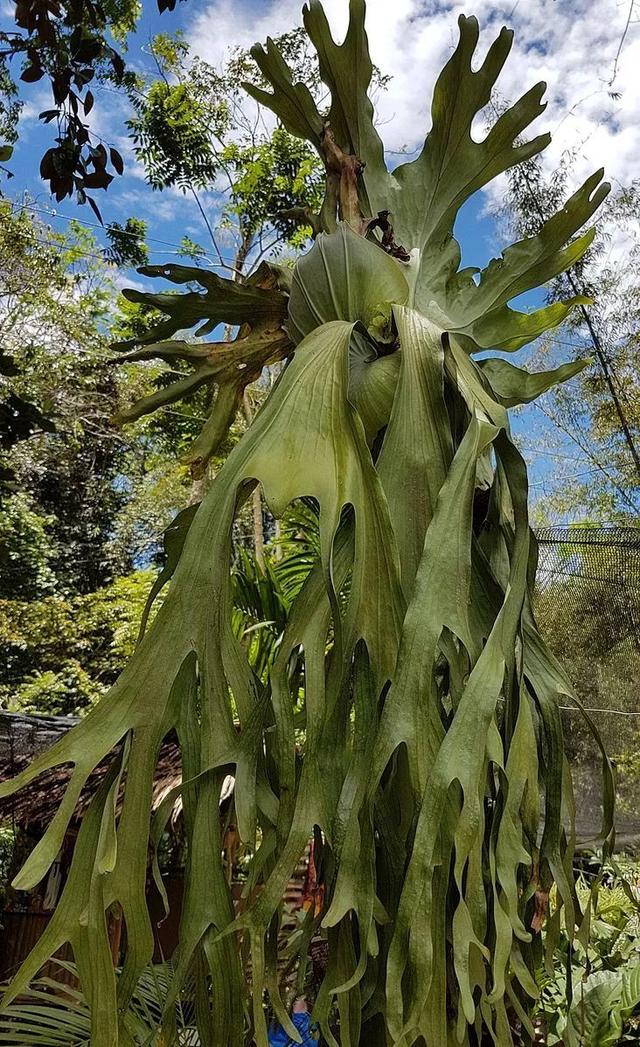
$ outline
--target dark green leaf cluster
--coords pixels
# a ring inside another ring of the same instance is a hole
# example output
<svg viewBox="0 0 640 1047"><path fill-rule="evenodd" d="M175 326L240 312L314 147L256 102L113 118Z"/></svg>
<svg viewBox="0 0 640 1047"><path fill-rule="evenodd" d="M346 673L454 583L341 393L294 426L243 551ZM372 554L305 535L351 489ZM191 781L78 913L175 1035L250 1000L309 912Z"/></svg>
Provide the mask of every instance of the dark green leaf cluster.
<svg viewBox="0 0 640 1047"><path fill-rule="evenodd" d="M221 132L227 121L227 112L224 103L210 105L200 100L191 87L183 83L171 84L161 79L152 84L145 95L134 94L132 98L135 114L128 122L136 156L144 164L148 182L155 190L175 186L185 188L192 184L198 187L206 186L214 181L220 166L212 137Z"/></svg>
<svg viewBox="0 0 640 1047"><path fill-rule="evenodd" d="M24 59L20 80L33 84L47 77L51 85L54 107L41 113L40 118L47 123L54 121L57 129L55 144L46 151L41 161L40 172L58 201L75 194L79 203L89 202L99 218L99 211L88 191L107 188L113 177L108 168L109 161L115 170L122 174L123 163L118 151L93 142L86 119L94 105L94 94L88 86L97 76L111 74L118 83L125 77L124 60L108 39L109 32L133 28L137 14L137 5L128 0L103 7L83 0L71 0L60 5L52 5L40 0L26 0L15 5L16 33L2 33L5 58Z"/></svg>
<svg viewBox="0 0 640 1047"><path fill-rule="evenodd" d="M148 249L145 242L147 223L143 220L130 216L123 227L119 222L110 223L105 229L109 244L104 256L107 260L118 266L135 268L145 265L148 260Z"/></svg>
<svg viewBox="0 0 640 1047"><path fill-rule="evenodd" d="M57 127L54 143L42 157L40 172L58 201L75 194L78 203L89 203L100 220L100 212L90 191L107 188L113 178L108 165L119 175L123 172L123 159L116 148L108 148L92 133L87 118L94 107L95 97L90 85L96 82L109 81L119 87L133 88L137 77L127 69L123 57L113 42L123 42L136 25L140 10L138 0L108 0L97 4L87 0L68 0L53 4L43 0L18 0L15 4L15 31L0 32L0 85L4 99L0 110L0 139L13 143L20 103L17 99L17 87L10 70L10 61L22 62L20 80L29 84L49 79L54 106L41 112L40 119ZM173 8L174 4L163 1L159 10Z"/></svg>
<svg viewBox="0 0 640 1047"><path fill-rule="evenodd" d="M92 593L67 597L53 595L27 600L0 598L0 637L6 655L0 675L0 703L10 711L51 715L75 715L83 713L102 696L115 680L135 648L140 620L153 578L153 571L135 572ZM41 590L46 591L46 576L41 579ZM49 571L48 584L55 584L55 578ZM43 575L47 568L46 562L40 569ZM22 565L30 566L25 556Z"/></svg>
<svg viewBox="0 0 640 1047"><path fill-rule="evenodd" d="M114 290L108 282L109 268L98 261L97 246L78 225L62 237L31 218L28 209L3 202L0 206L0 286L6 311L2 319L3 347L0 370L0 411L2 415L2 463L12 476L3 492L2 533L2 595L35 598L46 592L38 562L41 556L54 579L53 592L93 591L131 566L131 552L119 545L117 518L144 470L144 454L121 436L111 418L119 405L124 378L115 379L104 332L110 324Z"/></svg>
<svg viewBox="0 0 640 1047"><path fill-rule="evenodd" d="M22 103L18 96L18 89L10 74L9 64L6 56L0 54L0 142L9 146L14 144L17 140L17 126L22 107ZM9 160L9 156L0 156L1 161Z"/></svg>

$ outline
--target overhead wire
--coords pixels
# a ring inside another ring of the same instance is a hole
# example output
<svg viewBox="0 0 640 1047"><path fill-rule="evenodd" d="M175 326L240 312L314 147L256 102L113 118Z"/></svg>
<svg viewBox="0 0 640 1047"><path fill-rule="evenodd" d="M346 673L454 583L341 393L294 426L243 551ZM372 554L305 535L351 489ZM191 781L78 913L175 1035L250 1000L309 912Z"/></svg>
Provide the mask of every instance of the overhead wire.
<svg viewBox="0 0 640 1047"><path fill-rule="evenodd" d="M560 710L569 712L580 713L583 711L596 714L605 714L632 717L640 717L640 710L636 711L590 707L583 706L582 709L577 706L557 706Z"/></svg>
<svg viewBox="0 0 640 1047"><path fill-rule="evenodd" d="M68 223L75 222L83 226L105 232L107 227L94 222L68 215L52 210L25 203L21 204L12 204L12 213L18 213L24 210L44 215L55 220L64 221ZM144 236L145 243L156 243L173 249L172 253L185 256L184 246L150 236ZM214 262L203 254L202 259L209 267L220 268L233 268L225 263ZM127 237L139 241L140 237L136 234L125 229L119 229L119 236ZM104 260L103 256L86 252L85 256ZM150 249L149 253L156 254L165 254L168 252L157 249ZM45 241L37 240L49 246L58 247L61 246L54 242L46 243Z"/></svg>

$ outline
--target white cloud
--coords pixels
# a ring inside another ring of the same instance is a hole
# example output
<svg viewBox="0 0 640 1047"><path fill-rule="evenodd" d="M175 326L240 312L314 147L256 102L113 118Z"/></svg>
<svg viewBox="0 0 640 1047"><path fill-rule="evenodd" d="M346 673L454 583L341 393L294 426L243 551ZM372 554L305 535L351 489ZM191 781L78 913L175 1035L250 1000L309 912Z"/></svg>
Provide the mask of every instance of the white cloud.
<svg viewBox="0 0 640 1047"><path fill-rule="evenodd" d="M151 288L149 281L145 282L136 279L131 276L129 271L124 272L113 267L113 271L109 274L114 288L118 291L127 290L147 291Z"/></svg>
<svg viewBox="0 0 640 1047"><path fill-rule="evenodd" d="M632 19L619 60L613 89L622 97L611 99L609 83L629 11L629 0L509 0L483 0L475 6L482 30L478 52L478 62L504 23L515 29L514 48L497 85L502 98L513 100L537 81L546 80L548 108L531 133L549 129L555 135L546 155L546 163L554 167L564 149L577 147L576 180L604 165L609 178L625 183L637 176L640 153L640 75L640 4ZM467 4L458 0L368 0L368 28L373 60L394 77L387 92L378 97L377 107L385 145L390 152L419 146L429 123L430 100L435 77L457 43L457 15L466 12ZM197 53L218 64L232 44L247 45L300 24L301 0L273 0L259 4L259 14L247 0L211 0L192 21L188 35ZM338 39L346 29L348 0L325 0L325 8Z"/></svg>

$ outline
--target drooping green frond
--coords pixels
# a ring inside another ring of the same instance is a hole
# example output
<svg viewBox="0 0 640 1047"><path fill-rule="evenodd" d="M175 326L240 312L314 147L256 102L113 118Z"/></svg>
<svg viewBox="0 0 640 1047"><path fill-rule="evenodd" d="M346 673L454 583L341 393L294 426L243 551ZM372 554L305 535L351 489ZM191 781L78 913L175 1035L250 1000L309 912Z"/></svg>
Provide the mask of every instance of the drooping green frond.
<svg viewBox="0 0 640 1047"><path fill-rule="evenodd" d="M170 265L142 267L139 271L144 275L163 278L178 284L200 284L205 292L189 291L185 294L155 293L132 290L123 292L128 299L164 313L169 317L140 337L118 343L116 348L134 350L121 358L121 362L151 359L192 364L192 372L141 398L120 414L120 421L133 421L158 409L193 395L204 386L214 387L216 394L209 416L186 458L195 476L199 475L224 439L234 419L246 386L259 378L265 366L285 358L292 347L284 328L287 312L287 297L280 288L288 285L287 276L275 267L263 265L245 282L226 279L199 268ZM237 337L216 342L192 342L170 339L174 334L196 327L195 335L202 338L223 324L240 328Z"/></svg>

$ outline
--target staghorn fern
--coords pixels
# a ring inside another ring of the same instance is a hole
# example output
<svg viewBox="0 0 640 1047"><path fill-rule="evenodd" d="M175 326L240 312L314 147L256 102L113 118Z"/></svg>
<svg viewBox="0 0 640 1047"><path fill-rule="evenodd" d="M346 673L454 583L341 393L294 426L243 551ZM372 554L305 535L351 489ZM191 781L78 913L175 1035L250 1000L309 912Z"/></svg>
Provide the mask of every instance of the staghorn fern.
<svg viewBox="0 0 640 1047"><path fill-rule="evenodd" d="M193 374L132 408L132 418L210 382L217 392L211 415L190 456L197 472L223 439L248 383L270 362L287 358L287 366L250 428L228 457L202 504L177 526L167 597L130 663L108 696L65 738L1 791L6 796L51 767L70 762L74 770L60 811L16 880L25 889L44 877L59 848L80 791L93 767L113 751L113 767L85 816L65 891L50 925L11 984L5 1000L13 1000L62 942L71 941L91 1013L94 1047L131 1044L122 1016L153 948L145 892L148 841L157 839L172 798L150 827L151 780L161 740L174 727L182 745L188 862L179 944L167 1005L169 1012L194 961L207 981L197 1019L201 1040L216 1047L266 1046L265 1000L295 1039L278 987L278 929L284 889L313 831L325 884L324 908L297 939L301 964L319 922L329 934L329 967L313 1008L328 1043L379 1045L512 1043L514 1026L532 1036L528 1015L538 991L534 977L550 887L558 888L548 934L585 928L572 878L573 801L558 708L572 688L539 636L530 605L537 553L528 523L526 466L510 438L507 408L528 401L579 371L580 362L533 375L481 350L514 351L564 319L577 299L521 314L508 301L567 269L587 251L594 230L576 236L609 191L598 171L535 236L516 243L481 271L462 269L452 227L461 204L489 180L547 146L547 134L522 143L521 134L542 111L543 84L527 92L478 143L470 133L475 116L488 102L512 41L503 29L477 71L471 67L479 32L476 19L461 17L459 43L434 87L431 130L417 159L388 172L367 92L371 75L362 0L351 0L349 29L341 46L333 42L321 4L312 0L303 14L332 101L327 115L319 112L307 87L294 81L272 41L252 52L272 90L246 87L289 131L314 143L326 165L327 187L321 213L301 216L319 235L292 275L266 264L245 284L175 265L143 270L181 284L199 281L205 293L128 295L162 309L168 318L127 358L178 357L194 364ZM256 674L233 628L232 533L234 518L257 482L276 518L298 499L319 506L319 558L293 601L267 670ZM235 770L238 831L255 853L249 879L262 888L236 919L222 864L217 798L230 766ZM104 911L118 901L128 929L126 960L117 980L110 959ZM167 339L197 323L206 334L222 323L239 326L235 342L194 344ZM612 845L612 778L604 752L606 846ZM297 704L304 679L304 731L300 746ZM117 789L125 795L117 824L114 815Z"/></svg>

